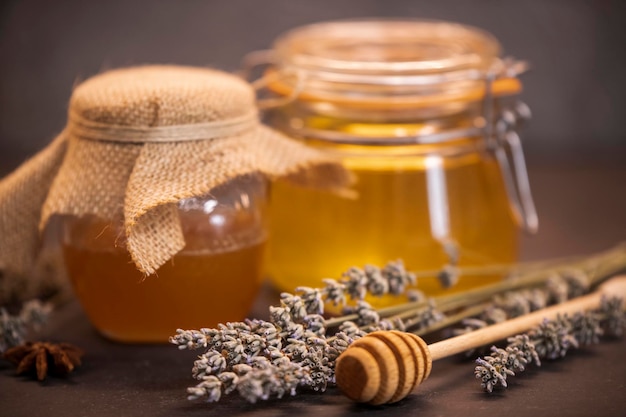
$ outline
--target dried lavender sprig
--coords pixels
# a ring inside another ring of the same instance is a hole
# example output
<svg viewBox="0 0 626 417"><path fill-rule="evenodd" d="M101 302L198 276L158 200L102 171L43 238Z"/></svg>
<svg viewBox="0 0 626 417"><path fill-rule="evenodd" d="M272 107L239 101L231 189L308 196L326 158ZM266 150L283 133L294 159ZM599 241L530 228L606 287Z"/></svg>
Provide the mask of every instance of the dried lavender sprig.
<svg viewBox="0 0 626 417"><path fill-rule="evenodd" d="M554 320L545 320L538 326L525 334L509 338L507 347L503 349L491 346L491 355L476 359L475 376L481 381L481 385L488 393L498 387L507 388L507 378L525 370L527 364L533 363L537 366L541 365L540 358L555 359L565 356L570 349L589 344L598 343L599 337L604 333L601 325L609 323L614 335L623 334L626 321L621 298L603 298L600 308L584 313L578 313L571 317L565 316L559 316ZM615 328L615 324L619 324L619 329Z"/></svg>
<svg viewBox="0 0 626 417"><path fill-rule="evenodd" d="M300 386L323 391L329 383L334 383L334 359L356 338L365 334L355 324L351 329L348 325L332 340L325 338L326 326L322 316L323 310L322 290L300 286L294 294L282 293L280 307L270 307L270 321L251 320L241 323L228 323L215 329L180 330L169 340L181 349L206 348L206 352L198 357L192 370L193 376L202 382L188 390L190 398L206 397L208 401L218 401L222 394L236 390L250 402L267 398L271 395L279 396ZM362 320L370 324L378 322L378 317L368 304L362 301L358 304ZM263 370L254 371L254 378L240 376L240 370L250 366ZM328 281L329 293L338 290L338 283ZM375 271L370 268L368 274L373 275Z"/></svg>
<svg viewBox="0 0 626 417"><path fill-rule="evenodd" d="M615 337L623 337L626 327L626 315L622 306L624 301L618 298L614 297L611 298L603 297L598 314L605 318L601 322L601 328L605 335Z"/></svg>
<svg viewBox="0 0 626 417"><path fill-rule="evenodd" d="M193 400L205 397L207 402L217 402L223 394L228 394L237 390L242 397L252 403L260 399L266 400L272 396L281 398L286 394L295 395L297 387L306 383L308 375L305 368L299 364L286 360L275 363L271 363L264 361L257 361L253 366L245 365L234 368L234 372L222 372L218 375L208 375L201 377L202 381L195 386L187 388L188 399Z"/></svg>
<svg viewBox="0 0 626 417"><path fill-rule="evenodd" d="M496 295L492 303L485 309L483 313L475 317L467 315L461 319L465 328L452 330L454 335L458 335L471 332L490 325L527 314L554 304L561 303L587 292L590 286L590 279L579 270L564 270L564 275L553 273L543 288L539 287L508 292ZM469 357L477 352L484 353L486 346L466 352ZM575 279L570 278L575 275Z"/></svg>
<svg viewBox="0 0 626 417"><path fill-rule="evenodd" d="M567 275L562 276L555 273L548 279L548 284L543 287L534 287L517 291L509 291L502 294L497 294L489 301L469 307L465 307L461 311L453 312L468 304L463 299L450 300L444 300L438 310L442 313L440 320L434 321L428 325L412 330L415 334L421 335L441 329L458 322L463 321L466 327L462 329L456 329L452 332L457 335L473 331L483 327L523 315L544 308L549 305L565 301L572 297L580 295L581 288L588 292L590 279L582 272L576 271L576 280L570 280ZM564 297L554 297L553 283L559 283L559 288L563 287ZM415 313L411 311L392 316L391 319L405 319L413 314L419 314L419 309ZM437 298L430 298L430 302L436 304ZM572 270L565 270L565 274L573 274ZM475 351L468 352L469 356ZM448 312L454 313L448 316Z"/></svg>
<svg viewBox="0 0 626 417"><path fill-rule="evenodd" d="M263 354L255 356L246 355L245 351L237 351L237 358L233 358L232 352L237 350L234 344L229 346L217 345L225 348L222 352L212 349L199 356L194 365L193 375L201 381L198 385L188 388L189 400L205 397L208 402L218 401L222 395L237 390L241 396L250 402L267 399L271 396L281 397L286 394L294 395L297 387L306 386L317 391L324 391L328 384L334 384L334 361L360 334L349 335L340 331L331 342L324 338L310 335L305 339L290 339L283 350L270 346ZM355 326L356 333L362 332Z"/></svg>
<svg viewBox="0 0 626 417"><path fill-rule="evenodd" d="M25 302L22 306L20 312L16 315L12 315L4 308L0 308L0 354L12 347L17 346L23 343L26 333L30 330L37 330L44 325L50 312L52 311L52 305L48 303L44 303L36 299Z"/></svg>
<svg viewBox="0 0 626 417"><path fill-rule="evenodd" d="M459 274L467 279L473 275L478 276L499 273L511 276L507 280L462 292L433 298L440 311L448 311L465 306L469 306L486 301L495 295L518 289L531 289L549 282L551 289L548 301L552 304L561 302L581 292L580 287L588 288L601 280L626 268L626 244L621 244L609 250L592 256L533 262L510 265L491 265L480 267L457 267ZM427 306L430 300L420 300L415 302L411 302L379 309L378 312L381 318L390 318L406 311L418 310ZM346 320L356 320L356 315L348 315L327 320L327 327L336 326ZM412 273L414 278L437 276L442 271L423 271ZM580 277L586 280L582 283L578 282ZM534 304L542 302L535 299ZM533 310L541 307L534 306Z"/></svg>
<svg viewBox="0 0 626 417"><path fill-rule="evenodd" d="M449 317L447 313L469 305L466 299L442 297L424 298L417 303L412 304L412 309L381 320L399 324L387 326L366 326L362 329L368 332L376 330L398 329L411 332L420 335L435 331L468 318L476 316L483 312L481 316L484 320L471 319L472 324L461 330L456 330L455 334L462 334L492 324L529 313L555 303L560 303L588 291L590 285L589 280L585 274L577 270L566 270L564 276L554 273L548 280L548 285L544 288L538 287L496 294L493 300L486 303L479 304L481 310L475 306L465 308ZM389 309L378 310L378 317L383 316ZM563 294L554 295L556 285ZM573 275L577 279L568 279ZM442 305L437 307L437 300Z"/></svg>

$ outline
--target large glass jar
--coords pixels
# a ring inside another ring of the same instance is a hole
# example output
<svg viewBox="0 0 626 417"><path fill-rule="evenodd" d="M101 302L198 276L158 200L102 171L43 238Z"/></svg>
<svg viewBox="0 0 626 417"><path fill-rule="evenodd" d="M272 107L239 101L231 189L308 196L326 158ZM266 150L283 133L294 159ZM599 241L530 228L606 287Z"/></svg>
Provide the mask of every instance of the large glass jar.
<svg viewBox="0 0 626 417"><path fill-rule="evenodd" d="M93 216L63 217L63 252L68 273L75 292L92 324L106 337L122 342L165 342L180 328L210 327L222 322L243 320L251 307L262 281L262 266L267 238L266 217L267 182L262 176L250 174L230 181L214 190L207 196L182 200L178 205L186 247L152 275L144 276L132 262L124 242L121 219L104 219Z"/></svg>
<svg viewBox="0 0 626 417"><path fill-rule="evenodd" d="M322 23L298 28L276 39L272 53L272 64L263 78L269 90L279 97L267 112L267 123L295 139L339 157L356 178L355 186L340 195L302 188L281 180L272 185L269 273L278 288L291 289L298 285L321 286L321 278L336 277L350 266L381 265L401 257L409 270L436 270L445 265L459 266L510 263L517 257L518 224L532 232L537 225L516 127L528 110L516 97L522 87L516 75L523 69L521 63L500 59L500 46L493 36L476 28L438 21L369 20ZM462 290L496 280L496 276L462 277L452 290ZM436 278L420 280L418 287L431 295L445 290Z"/></svg>

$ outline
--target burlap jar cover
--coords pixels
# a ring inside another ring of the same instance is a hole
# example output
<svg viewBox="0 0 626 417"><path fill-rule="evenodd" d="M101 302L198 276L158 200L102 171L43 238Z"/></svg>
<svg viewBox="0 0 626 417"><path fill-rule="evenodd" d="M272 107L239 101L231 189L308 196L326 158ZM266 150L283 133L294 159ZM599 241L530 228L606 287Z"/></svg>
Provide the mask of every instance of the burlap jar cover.
<svg viewBox="0 0 626 417"><path fill-rule="evenodd" d="M211 189L241 175L257 172L272 176L287 176L292 180L306 185L338 190L349 181L347 172L318 152L290 140L260 124L255 105L255 93L248 84L234 76L216 70L170 66L145 66L111 71L91 78L76 88L70 101L67 127L49 146L0 182L0 268L7 274L25 272L31 266L37 250L40 232L53 214L85 215L92 214L107 219L123 213L127 249L138 269L146 274L151 274L185 246L176 204L183 199L207 194Z"/></svg>

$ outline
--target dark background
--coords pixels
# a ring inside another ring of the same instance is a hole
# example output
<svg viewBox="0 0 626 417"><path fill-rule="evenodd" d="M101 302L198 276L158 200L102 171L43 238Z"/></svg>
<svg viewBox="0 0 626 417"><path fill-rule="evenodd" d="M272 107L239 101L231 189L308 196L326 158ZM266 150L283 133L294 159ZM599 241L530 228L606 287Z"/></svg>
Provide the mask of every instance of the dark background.
<svg viewBox="0 0 626 417"><path fill-rule="evenodd" d="M445 19L478 26L495 34L503 44L505 54L530 61L533 71L522 78L525 84L524 98L533 110L534 119L525 133L525 144L531 163L538 161L549 163L555 156L573 158L583 163L590 158L613 160L626 159L626 124L622 121L626 113L626 2L619 0L528 0L524 1L460 0L421 1L417 0L328 0L306 1L272 0L183 0L118 0L98 1L64 0L2 0L0 12L0 151L10 163L5 170L12 168L42 147L63 128L68 100L75 83L106 69L144 63L169 63L215 67L230 70L237 69L241 58L248 52L269 47L276 36L290 28L315 21L350 17L391 16Z"/></svg>

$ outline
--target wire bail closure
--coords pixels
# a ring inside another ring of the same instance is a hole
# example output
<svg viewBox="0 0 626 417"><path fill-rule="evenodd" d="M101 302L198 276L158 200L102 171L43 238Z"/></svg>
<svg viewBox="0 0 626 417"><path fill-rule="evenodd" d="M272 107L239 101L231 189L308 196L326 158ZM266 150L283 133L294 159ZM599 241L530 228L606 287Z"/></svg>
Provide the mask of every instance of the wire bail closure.
<svg viewBox="0 0 626 417"><path fill-rule="evenodd" d="M241 69L238 73L238 75L250 82L254 90L257 92L261 91L273 82L282 80L291 76L295 77L295 86L292 90L289 95L277 98L257 98L256 105L259 110L267 110L287 105L296 100L302 91L305 85L305 77L303 72L293 69L280 73L277 72L270 75L266 75L254 80L250 79L254 70L261 67L275 64L276 60L271 50L259 50L248 53L242 60Z"/></svg>
<svg viewBox="0 0 626 417"><path fill-rule="evenodd" d="M515 219L525 232L533 234L538 231L538 217L530 188L530 184L520 137L517 131L520 126L531 118L531 111L525 103L519 100L512 106L503 109L496 120L494 114L495 98L493 92L493 82L499 75L516 76L527 69L525 62L506 59L501 62L503 67L490 71L485 79L485 97L483 101L483 116L486 121L483 134L489 148L495 155L503 178L512 213Z"/></svg>

